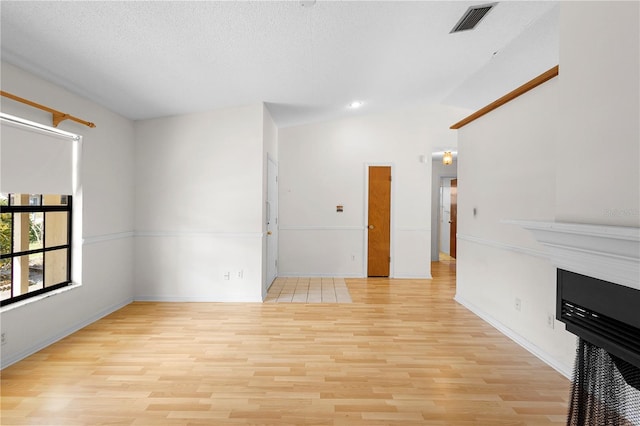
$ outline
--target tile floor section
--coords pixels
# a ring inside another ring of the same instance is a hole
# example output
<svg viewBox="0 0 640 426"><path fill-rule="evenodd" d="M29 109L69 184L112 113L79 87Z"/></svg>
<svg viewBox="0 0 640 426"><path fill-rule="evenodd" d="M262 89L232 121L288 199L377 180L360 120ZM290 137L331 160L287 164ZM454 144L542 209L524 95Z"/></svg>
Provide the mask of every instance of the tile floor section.
<svg viewBox="0 0 640 426"><path fill-rule="evenodd" d="M269 290L265 302L269 303L353 303L350 294L343 278L313 277L314 278L292 277L279 277L274 281Z"/></svg>

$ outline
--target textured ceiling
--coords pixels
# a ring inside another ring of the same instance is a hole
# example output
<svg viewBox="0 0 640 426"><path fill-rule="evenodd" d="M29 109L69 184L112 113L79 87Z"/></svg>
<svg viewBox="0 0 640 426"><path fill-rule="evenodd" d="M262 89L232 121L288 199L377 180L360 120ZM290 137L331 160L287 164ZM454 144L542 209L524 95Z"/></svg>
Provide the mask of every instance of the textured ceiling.
<svg viewBox="0 0 640 426"><path fill-rule="evenodd" d="M448 33L468 7L482 2L454 1L442 2L422 1L332 2L320 0L313 6L302 6L301 1L271 2L180 2L176 1L150 2L22 2L1 0L1 58L132 119L146 119L265 101L278 127L328 120L355 113L346 107L354 98L365 102L358 114L429 103L446 103L473 108L493 100L494 92L503 94L515 87L501 88L499 83L487 91L474 89L474 79L484 83L492 67L505 75L489 80L521 84L520 74L533 73L528 79L556 64L557 56L557 2L500 2L474 30L455 34ZM513 53L498 61L503 49Z"/></svg>

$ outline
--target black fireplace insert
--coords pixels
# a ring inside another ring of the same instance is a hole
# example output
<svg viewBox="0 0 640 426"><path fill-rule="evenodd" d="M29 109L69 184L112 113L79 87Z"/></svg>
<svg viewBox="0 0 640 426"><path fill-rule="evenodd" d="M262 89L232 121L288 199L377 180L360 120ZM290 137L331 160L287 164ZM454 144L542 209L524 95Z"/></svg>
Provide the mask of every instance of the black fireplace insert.
<svg viewBox="0 0 640 426"><path fill-rule="evenodd" d="M565 323L568 331L604 349L615 357L640 368L640 290L635 289L564 270L558 268L557 275L557 295L556 318Z"/></svg>
<svg viewBox="0 0 640 426"><path fill-rule="evenodd" d="M631 426L640 425L640 290L559 269L557 273L557 295L556 318L566 324L566 329L579 337L570 404L567 424L571 426L596 425L601 426Z"/></svg>

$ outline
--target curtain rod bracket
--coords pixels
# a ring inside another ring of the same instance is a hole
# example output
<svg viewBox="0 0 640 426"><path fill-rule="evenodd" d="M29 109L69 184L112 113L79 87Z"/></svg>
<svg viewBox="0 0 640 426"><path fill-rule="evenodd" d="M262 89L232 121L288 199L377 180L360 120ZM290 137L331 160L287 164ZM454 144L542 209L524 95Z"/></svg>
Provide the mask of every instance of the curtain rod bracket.
<svg viewBox="0 0 640 426"><path fill-rule="evenodd" d="M38 109L48 112L52 114L52 119L53 127L57 127L61 122L68 119L82 124L91 128L95 128L96 126L94 123L83 120L73 116L45 106L23 98L17 96L4 91L0 91L0 95L25 104Z"/></svg>

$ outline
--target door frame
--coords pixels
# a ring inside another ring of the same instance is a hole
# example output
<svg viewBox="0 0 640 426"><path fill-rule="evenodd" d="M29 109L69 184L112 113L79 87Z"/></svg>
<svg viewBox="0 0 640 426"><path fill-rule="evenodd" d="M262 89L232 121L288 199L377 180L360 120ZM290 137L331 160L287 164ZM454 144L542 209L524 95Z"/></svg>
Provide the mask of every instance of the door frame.
<svg viewBox="0 0 640 426"><path fill-rule="evenodd" d="M278 162L267 153L267 165L266 176L267 178L265 200L267 204L265 205L269 206L269 195L275 195L275 215L276 221L273 228L272 235L270 236L266 234L270 230L266 224L268 213L265 213L265 217L264 219L266 228L265 235L265 256L266 258L265 263L266 267L264 272L265 276L263 292L265 296L278 274L277 262L279 258L279 224L277 219L279 216L279 208L278 204L279 198L279 183L277 178L279 174L279 167ZM272 164L275 169L276 175L275 185L276 187L275 194L269 194L269 180L272 176L269 172L271 169L270 164ZM269 266L268 264L271 259L271 254L276 262L274 278L269 276ZM269 239L275 239L275 253L270 253L269 246Z"/></svg>
<svg viewBox="0 0 640 426"><path fill-rule="evenodd" d="M443 222L442 211L443 206L442 201L442 189L444 180L458 179L457 175L444 175L440 177L438 189L439 194L438 197L438 202L437 211L438 219L437 224L438 228L437 233L437 243L438 257L442 247L441 246L442 220Z"/></svg>
<svg viewBox="0 0 640 426"><path fill-rule="evenodd" d="M392 162L365 162L363 166L363 179L364 183L363 196L364 201L363 222L362 230L363 234L363 244L362 275L363 279L367 277L368 263L368 234L367 230L369 199L369 167L374 166L383 166L390 167L391 175L391 192L390 215L390 254L391 260L389 270L389 279L395 276L394 268L395 260L394 250L395 246L395 216L394 212L395 208L395 164Z"/></svg>
<svg viewBox="0 0 640 426"><path fill-rule="evenodd" d="M449 255L455 259L457 259L457 210L458 201L457 203L458 195L458 177L451 179L450 184L453 189L453 180L457 181L456 182L455 189L456 187L455 196L456 201L454 210L453 205L454 191L451 189L450 194L451 207L450 209L451 213L450 217L454 217L453 213L455 209L455 221L450 219L450 246ZM455 233L452 226L455 222Z"/></svg>

